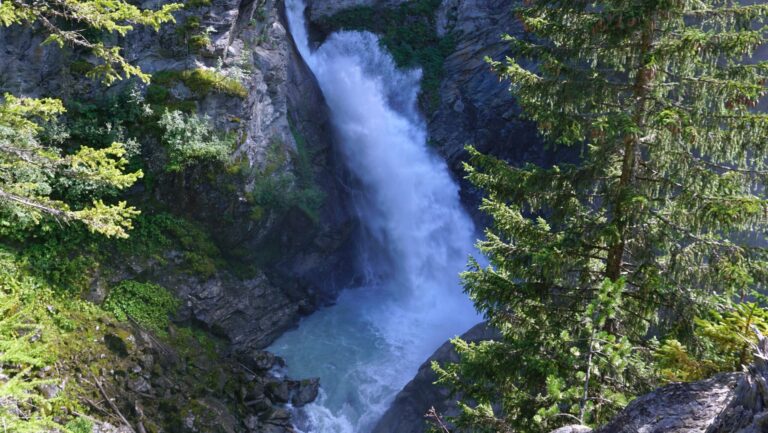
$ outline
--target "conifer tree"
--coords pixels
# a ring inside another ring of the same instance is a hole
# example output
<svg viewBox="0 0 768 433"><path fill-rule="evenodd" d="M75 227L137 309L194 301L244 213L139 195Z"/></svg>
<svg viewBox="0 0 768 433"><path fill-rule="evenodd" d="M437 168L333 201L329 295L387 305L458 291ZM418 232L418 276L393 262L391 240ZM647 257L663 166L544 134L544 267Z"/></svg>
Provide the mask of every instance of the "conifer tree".
<svg viewBox="0 0 768 433"><path fill-rule="evenodd" d="M38 25L49 35L44 43L54 43L63 48L65 44L90 51L102 63L94 67L87 75L94 77L99 77L108 84L122 77L136 76L147 82L150 78L136 66L129 63L120 53L120 47L106 45L101 39L101 35L111 35L124 36L137 25L149 26L156 30L164 23L175 21L171 13L183 7L178 3L167 3L157 10L142 9L124 0L47 0L39 1L5 0L0 3L0 25L7 27L15 25Z"/></svg>
<svg viewBox="0 0 768 433"><path fill-rule="evenodd" d="M768 171L768 115L754 109L766 91L768 64L750 58L755 49L766 41L767 4L744 5L732 0L530 0L516 10L526 32L520 37L506 37L516 56L491 65L510 85L525 114L536 123L543 137L554 144L581 147L580 163L544 167L515 167L471 149L468 178L488 194L481 207L495 222L479 245L491 263L486 268L473 261L463 277L465 288L480 312L503 333L502 341L473 344L454 341L463 361L443 367L435 366L441 381L464 395L466 403L455 424L470 431L509 432L548 431L562 424L600 424L626 404L629 398L653 384L654 375L648 363L655 342L648 335L684 340L692 334L694 317L748 296L751 291L764 288L766 277L766 251L755 241L765 233L768 208L763 189Z"/></svg>
<svg viewBox="0 0 768 433"><path fill-rule="evenodd" d="M141 171L129 173L124 172L127 162L123 145L116 142L102 149L82 147L76 152L68 155L52 146L45 146L40 143L38 135L42 127L39 122L49 122L64 111L61 101L54 99L17 98L6 93L0 104L0 224L10 226L12 230L27 227L40 221L44 217L54 217L64 222L73 221L83 222L93 231L109 236L126 237L126 229L131 229L131 218L139 213L124 202L110 205L95 197L91 204L75 210L66 202L56 197L55 184L65 177L71 185L87 183L96 196L115 190L121 190L130 186L143 175Z"/></svg>

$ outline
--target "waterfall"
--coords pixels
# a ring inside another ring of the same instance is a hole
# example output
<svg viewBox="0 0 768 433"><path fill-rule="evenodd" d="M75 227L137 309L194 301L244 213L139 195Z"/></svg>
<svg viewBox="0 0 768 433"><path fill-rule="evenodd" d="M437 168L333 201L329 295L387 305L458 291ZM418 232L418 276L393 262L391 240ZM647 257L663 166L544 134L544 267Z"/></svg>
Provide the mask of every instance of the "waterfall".
<svg viewBox="0 0 768 433"><path fill-rule="evenodd" d="M421 363L446 339L462 333L480 320L459 285L458 274L464 269L468 255L473 252L474 226L460 204L458 187L451 177L447 165L427 145L426 125L416 109L421 72L417 70L398 70L390 55L382 49L376 36L366 32L338 32L333 34L315 51L310 50L305 21L303 0L287 0L286 5L290 29L302 56L316 76L330 109L340 153L349 170L359 180L360 190L355 199L365 233L360 239L360 265L371 278L363 286L344 290L335 305L321 310L302 321L296 330L286 333L269 349L286 359L290 377L321 377L321 394L318 401L294 412L297 428L305 432L330 433L362 433L370 430L401 388L413 377Z"/></svg>

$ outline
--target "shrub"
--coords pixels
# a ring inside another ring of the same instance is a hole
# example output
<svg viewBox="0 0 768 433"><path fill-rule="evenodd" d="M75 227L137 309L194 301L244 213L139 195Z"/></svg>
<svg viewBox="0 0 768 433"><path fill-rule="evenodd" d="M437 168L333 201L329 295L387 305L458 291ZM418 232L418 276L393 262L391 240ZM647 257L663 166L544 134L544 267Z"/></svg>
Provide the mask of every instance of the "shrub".
<svg viewBox="0 0 768 433"><path fill-rule="evenodd" d="M162 334L169 324L169 316L175 314L180 302L165 288L155 284L126 280L112 288L103 305L104 309L113 313L118 320L124 321L129 319L133 320L142 326Z"/></svg>
<svg viewBox="0 0 768 433"><path fill-rule="evenodd" d="M169 101L171 97L170 92L166 87L159 85L154 84L150 84L147 88L146 95L146 100L153 104L164 104Z"/></svg>
<svg viewBox="0 0 768 433"><path fill-rule="evenodd" d="M176 111L166 111L161 117L159 124L164 130L161 140L167 151L169 161L165 168L167 172L178 172L193 164L204 162L222 162L226 160L232 143L216 134L207 117L201 117Z"/></svg>
<svg viewBox="0 0 768 433"><path fill-rule="evenodd" d="M189 44L191 48L196 49L202 49L207 47L211 44L211 40L208 34L202 33L203 34L198 34L190 36L189 40Z"/></svg>
<svg viewBox="0 0 768 433"><path fill-rule="evenodd" d="M311 156L302 137L292 128L297 145L297 153L292 159L294 172L278 171L288 162L283 143L274 141L268 151L264 168L256 179L248 196L253 205L251 219L260 220L269 211L281 213L291 208L296 208L301 210L315 222L318 218L318 212L324 201L324 194L315 183L310 160Z"/></svg>
<svg viewBox="0 0 768 433"><path fill-rule="evenodd" d="M91 433L93 428L93 424L90 420L83 418L77 418L72 420L65 425L65 427L69 432L74 433Z"/></svg>
<svg viewBox="0 0 768 433"><path fill-rule="evenodd" d="M239 97L243 98L247 97L248 92L242 83L232 78L227 77L213 69L199 68L195 69L179 71L168 70L155 73L152 78L153 83L163 85L171 85L176 82L181 82L197 95L202 96L212 92L217 92Z"/></svg>
<svg viewBox="0 0 768 433"><path fill-rule="evenodd" d="M189 0L185 2L184 3L184 8L188 9L202 7L206 7L211 5L212 4L212 0Z"/></svg>
<svg viewBox="0 0 768 433"><path fill-rule="evenodd" d="M695 344L688 348L675 339L666 340L655 352L656 368L663 379L669 381L691 381L703 379L719 372L739 371L743 366L751 363L753 359L753 347L757 342L757 337L753 329L757 329L764 334L768 333L768 311L758 303L749 302L735 305L732 309L722 312L712 311L707 317L695 318Z"/></svg>

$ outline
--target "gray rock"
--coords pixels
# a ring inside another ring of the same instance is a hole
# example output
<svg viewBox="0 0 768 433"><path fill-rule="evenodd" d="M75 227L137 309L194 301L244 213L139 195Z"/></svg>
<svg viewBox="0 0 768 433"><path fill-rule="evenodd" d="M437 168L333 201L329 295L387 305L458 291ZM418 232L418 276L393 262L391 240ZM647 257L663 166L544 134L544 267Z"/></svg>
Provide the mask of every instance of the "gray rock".
<svg viewBox="0 0 768 433"><path fill-rule="evenodd" d="M38 387L39 391L48 399L52 399L56 397L64 388L59 384L43 384Z"/></svg>
<svg viewBox="0 0 768 433"><path fill-rule="evenodd" d="M326 16L332 15L339 12L344 9L358 6L381 7L388 7L395 6L399 4L407 2L409 0L308 0L308 6L310 19L314 20Z"/></svg>
<svg viewBox="0 0 768 433"><path fill-rule="evenodd" d="M136 392L143 393L148 393L152 388L150 384L144 377L139 377L128 381L128 388Z"/></svg>
<svg viewBox="0 0 768 433"><path fill-rule="evenodd" d="M458 361L458 356L449 340L445 343L424 363L420 367L414 379L409 382L398 394L390 407L384 414L373 429L373 433L419 433L426 432L427 425L424 414L433 406L441 415L452 416L457 414L456 398L451 398L447 389L434 384L437 378L431 367L431 361L442 363ZM499 337L498 331L488 327L485 323L480 323L461 336L465 340L474 342L494 339Z"/></svg>
<svg viewBox="0 0 768 433"><path fill-rule="evenodd" d="M440 88L440 103L428 119L429 139L444 157L458 179L464 179L463 163L466 159L465 146L472 145L482 152L492 154L514 163L527 162L549 165L563 156L545 149L537 135L535 126L522 118L521 111L508 89L510 83L499 80L486 61L486 57L496 60L502 60L511 53L507 44L501 40L503 34L520 35L523 30L512 9L516 2L508 0L444 0L437 13L437 30L440 35L451 33L457 38L456 49L445 59L444 76ZM462 196L471 211L476 213L479 195L467 181L461 180Z"/></svg>
<svg viewBox="0 0 768 433"><path fill-rule="evenodd" d="M745 373L724 373L709 379L691 383L677 383L665 386L636 399L608 424L596 430L595 433L628 433L632 432L655 433L691 433L695 432L718 433L763 433L768 431L768 375L768 341L761 336L754 362Z"/></svg>
<svg viewBox="0 0 768 433"><path fill-rule="evenodd" d="M181 275L177 273L165 274L161 268L155 276L156 280L166 287L174 291L182 300L179 319L193 319L207 326L215 333L229 340L235 348L261 348L266 346L284 331L292 326L299 316L298 300L309 299L309 295L305 293L298 298L289 296L280 288L274 285L262 274L247 280L238 279L224 273L220 273L210 279L202 281L198 278Z"/></svg>
<svg viewBox="0 0 768 433"><path fill-rule="evenodd" d="M565 426L552 431L551 433L588 433L592 432L592 428L582 425L568 425L570 426Z"/></svg>
<svg viewBox="0 0 768 433"><path fill-rule="evenodd" d="M726 407L741 376L738 372L728 374L721 374L709 379L692 383L676 383L668 385L634 400L610 422L595 431L595 433L683 433L704 432L721 411Z"/></svg>
<svg viewBox="0 0 768 433"><path fill-rule="evenodd" d="M265 389L266 395L270 397L271 400L278 403L288 403L291 398L291 390L290 384L286 381L277 381L268 383Z"/></svg>
<svg viewBox="0 0 768 433"><path fill-rule="evenodd" d="M632 401L626 408L607 424L597 429L594 433L695 433L763 433L768 431L768 361L768 340L758 333L759 342L756 348L755 361L746 372L719 374L709 379L691 383L676 383L665 386Z"/></svg>
<svg viewBox="0 0 768 433"><path fill-rule="evenodd" d="M258 350L259 351L254 351L247 355L242 355L241 358L244 364L245 364L250 368L259 371L267 371L277 366L281 367L285 365L285 361L278 356L270 352Z"/></svg>
<svg viewBox="0 0 768 433"><path fill-rule="evenodd" d="M318 378L312 378L310 379L306 379L299 381L290 381L289 384L292 392L291 397L291 404L296 407L301 407L312 402L318 397L320 382Z"/></svg>

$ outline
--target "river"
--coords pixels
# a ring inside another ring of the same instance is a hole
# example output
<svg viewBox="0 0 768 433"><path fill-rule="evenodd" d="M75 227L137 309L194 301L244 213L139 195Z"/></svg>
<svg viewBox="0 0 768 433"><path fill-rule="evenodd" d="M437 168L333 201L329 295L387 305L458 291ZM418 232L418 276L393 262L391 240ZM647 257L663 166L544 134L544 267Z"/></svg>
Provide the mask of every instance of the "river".
<svg viewBox="0 0 768 433"><path fill-rule="evenodd" d="M294 411L296 428L307 433L364 433L370 430L401 388L412 378L421 364L447 339L462 333L480 321L469 300L461 290L458 274L464 269L468 255L472 253L476 230L460 202L458 185L453 180L445 163L427 144L427 127L417 108L421 72L417 70L399 70L373 34L365 32L335 32L315 51L310 51L302 0L286 0L289 28L302 56L316 76L330 109L340 153L349 171L359 180L360 189L354 198L364 230L358 238L359 260L356 264L368 277L364 285L344 290L336 303L302 320L297 329L285 334L268 349L286 359L290 378L321 377L321 394L316 402Z"/></svg>

